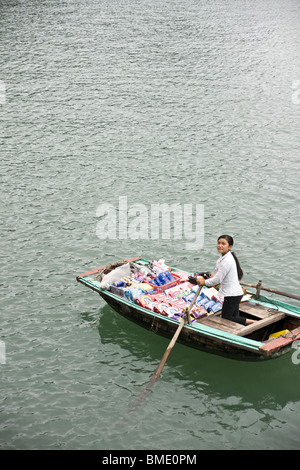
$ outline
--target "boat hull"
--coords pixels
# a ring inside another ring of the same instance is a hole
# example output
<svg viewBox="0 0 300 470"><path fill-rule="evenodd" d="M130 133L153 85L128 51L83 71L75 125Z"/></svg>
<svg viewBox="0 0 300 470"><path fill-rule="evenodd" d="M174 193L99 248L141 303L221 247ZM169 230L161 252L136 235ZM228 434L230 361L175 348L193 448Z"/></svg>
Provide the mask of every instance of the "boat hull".
<svg viewBox="0 0 300 470"><path fill-rule="evenodd" d="M285 350L269 355L260 351L258 343L256 348L240 341L237 344L223 337L217 337L213 335L208 335L206 331L203 333L196 331L191 327L185 325L182 330L177 342L186 346L205 352L240 361L259 361L272 359L288 352L290 346ZM172 338L175 332L179 324L158 314L156 315L151 314L145 309L137 307L135 304L131 304L124 301L122 302L103 291L100 295L110 307L125 318L154 333L166 338Z"/></svg>
<svg viewBox="0 0 300 470"><path fill-rule="evenodd" d="M271 325L282 326L284 320L292 323L292 331L275 339L269 340L260 340L252 326L244 327L240 330L235 330L242 327L232 322L225 324L227 320L217 317L211 316L206 319L184 324L177 342L202 351L241 361L263 361L273 359L287 353L294 347L294 343L300 340L300 308L261 297L261 301L251 301L247 308L250 315L254 313L259 316L260 320L254 328L259 329L261 324L264 328ZM106 289L102 289L99 280L99 274L108 268L108 273L112 268L111 264L77 276L77 281L97 292L109 306L119 314L131 321L154 333L167 338L172 338L179 325L178 321L143 307ZM125 260L126 262L139 260L146 261L138 257ZM263 330L265 335L269 330ZM119 265L122 261L114 264Z"/></svg>

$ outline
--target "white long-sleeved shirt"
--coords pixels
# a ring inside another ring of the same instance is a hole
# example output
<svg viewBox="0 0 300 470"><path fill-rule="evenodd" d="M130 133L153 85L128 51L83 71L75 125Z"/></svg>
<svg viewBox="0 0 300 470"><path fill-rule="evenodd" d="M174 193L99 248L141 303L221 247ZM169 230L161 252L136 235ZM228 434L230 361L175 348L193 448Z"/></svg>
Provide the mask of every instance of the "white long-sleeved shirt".
<svg viewBox="0 0 300 470"><path fill-rule="evenodd" d="M214 276L210 278L205 281L205 285L208 287L212 287L220 284L220 288L219 291L221 295L225 297L230 296L236 296L243 295L243 291L239 282L238 277L237 269L235 260L230 250L229 252L219 258L216 264L216 272Z"/></svg>

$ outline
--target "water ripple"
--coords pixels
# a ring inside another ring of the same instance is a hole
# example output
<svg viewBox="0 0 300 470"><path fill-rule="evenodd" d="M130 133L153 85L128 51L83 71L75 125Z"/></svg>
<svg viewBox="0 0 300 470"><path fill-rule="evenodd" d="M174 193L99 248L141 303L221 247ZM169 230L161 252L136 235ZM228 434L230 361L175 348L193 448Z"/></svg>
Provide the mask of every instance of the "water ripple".
<svg viewBox="0 0 300 470"><path fill-rule="evenodd" d="M36 4L32 2L10 2L2 8L0 22L3 50L0 82L6 85L5 105L0 95L1 155L2 236L1 241L2 264L0 284L3 291L0 340L6 343L6 365L1 365L3 376L0 404L0 449L276 449L296 449L299 418L299 374L288 356L266 365L241 364L204 354L176 345L155 388L121 426L114 425L127 414L160 361L167 341L119 317L96 295L77 285L74 275L130 255L140 254L150 258L164 257L168 263L190 270L213 269L216 259L215 241L220 232L231 232L236 240L236 250L249 283L262 279L265 285L293 292L299 288L297 256L299 217L299 158L299 106L292 101L292 83L300 78L299 49L299 3L290 0L283 9L280 0L250 3L230 2L199 3L192 0L157 2L88 1ZM127 195L129 205L137 201L149 208L153 202L205 204L205 242L200 252L186 252L182 240L101 240L96 236L97 208L102 202L118 206L118 197Z"/></svg>

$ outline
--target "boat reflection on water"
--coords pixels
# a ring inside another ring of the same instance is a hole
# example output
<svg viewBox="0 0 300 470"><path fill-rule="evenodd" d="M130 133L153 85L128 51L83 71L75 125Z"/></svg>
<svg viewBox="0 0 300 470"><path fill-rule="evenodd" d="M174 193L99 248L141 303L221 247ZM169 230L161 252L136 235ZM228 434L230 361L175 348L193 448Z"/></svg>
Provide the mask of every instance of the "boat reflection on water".
<svg viewBox="0 0 300 470"><path fill-rule="evenodd" d="M260 409L284 407L290 402L299 400L300 392L300 374L297 374L297 365L293 364L291 357L292 353L288 353L274 361L250 362L238 361L192 349L178 342L173 349L160 380L164 382L165 392L180 388L194 399L214 398L218 401L228 401L228 403L247 403L259 411ZM168 343L167 339L139 327L117 313L107 305L100 309L100 314L98 328L101 344L105 346L110 345L112 357L109 359L111 367L118 367L122 362L128 364L128 375L134 373L133 393L139 394L140 389L147 381L157 366L163 354ZM291 375L295 378L293 388L287 388L285 384L290 383ZM139 380L138 374L142 375Z"/></svg>

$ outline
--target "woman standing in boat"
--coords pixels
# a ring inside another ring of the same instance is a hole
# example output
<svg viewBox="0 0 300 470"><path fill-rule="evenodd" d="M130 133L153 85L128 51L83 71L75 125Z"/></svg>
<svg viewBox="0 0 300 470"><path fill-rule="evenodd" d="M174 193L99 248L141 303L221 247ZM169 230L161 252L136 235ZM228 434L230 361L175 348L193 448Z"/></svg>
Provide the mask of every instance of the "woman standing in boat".
<svg viewBox="0 0 300 470"><path fill-rule="evenodd" d="M243 273L236 255L231 251L233 244L233 238L228 235L222 235L218 238L217 245L217 250L221 255L216 264L216 274L211 274L210 278L205 280L201 278L197 280L198 285L205 285L208 287L212 287L220 284L220 293L224 298L222 310L222 317L235 322L246 325L256 322L255 321L240 316L239 311L239 305L243 295L243 291L239 281L242 277Z"/></svg>

